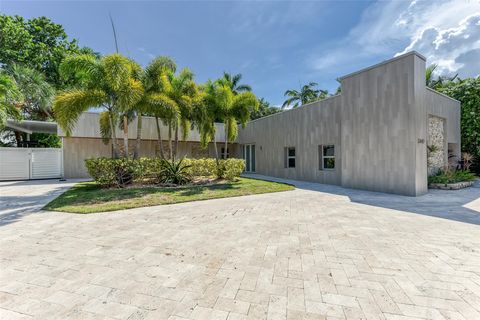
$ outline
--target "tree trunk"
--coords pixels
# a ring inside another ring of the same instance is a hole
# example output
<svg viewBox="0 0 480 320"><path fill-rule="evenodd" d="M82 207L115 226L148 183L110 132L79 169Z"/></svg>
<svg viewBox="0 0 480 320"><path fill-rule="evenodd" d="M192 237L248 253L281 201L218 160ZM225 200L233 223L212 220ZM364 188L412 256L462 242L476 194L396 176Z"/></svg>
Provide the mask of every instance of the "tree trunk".
<svg viewBox="0 0 480 320"><path fill-rule="evenodd" d="M177 156L178 146L179 138L178 140L179 129L178 122L175 129L175 139L174 150L173 155L175 159Z"/></svg>
<svg viewBox="0 0 480 320"><path fill-rule="evenodd" d="M173 158L172 147L172 123L173 122L169 121L168 133L169 145L169 158L171 159Z"/></svg>
<svg viewBox="0 0 480 320"><path fill-rule="evenodd" d="M21 142L21 135L19 131L14 131L16 142L17 147L19 147L19 145Z"/></svg>
<svg viewBox="0 0 480 320"><path fill-rule="evenodd" d="M228 143L228 120L227 123L225 125L225 142L224 155L224 159L227 159Z"/></svg>
<svg viewBox="0 0 480 320"><path fill-rule="evenodd" d="M111 131L111 136L113 151L113 158L117 159L118 157L119 159L118 145L117 143L116 130L111 113L109 111L109 119Z"/></svg>
<svg viewBox="0 0 480 320"><path fill-rule="evenodd" d="M134 151L134 159L138 159L140 154L141 141L142 123L142 116L139 112L137 115L138 119L137 120L137 132L136 145Z"/></svg>
<svg viewBox="0 0 480 320"><path fill-rule="evenodd" d="M214 148L215 156L217 165L218 167L219 161L218 152L216 140L215 134L214 133L213 140L214 144Z"/></svg>
<svg viewBox="0 0 480 320"><path fill-rule="evenodd" d="M165 159L163 147L163 142L162 140L160 126L158 117L155 117L156 123L157 132L158 140L158 146L160 151L160 155L162 159Z"/></svg>
<svg viewBox="0 0 480 320"><path fill-rule="evenodd" d="M124 115L123 120L124 138L124 152L125 158L129 158L128 140L128 119L126 115Z"/></svg>

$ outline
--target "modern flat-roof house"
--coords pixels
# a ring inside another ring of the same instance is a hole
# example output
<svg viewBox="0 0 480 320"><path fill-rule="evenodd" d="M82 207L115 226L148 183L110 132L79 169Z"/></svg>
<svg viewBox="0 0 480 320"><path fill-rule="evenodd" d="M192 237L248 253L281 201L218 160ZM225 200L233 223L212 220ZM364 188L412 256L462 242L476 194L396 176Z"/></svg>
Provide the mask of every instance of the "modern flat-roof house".
<svg viewBox="0 0 480 320"><path fill-rule="evenodd" d="M460 156L460 103L426 87L425 80L426 61L423 56L415 52L411 52L340 78L341 84L341 94L332 97L250 122L239 134L238 143L243 146L243 155L247 162L247 170L270 176L339 185L346 187L414 196L425 194L427 190L427 164L434 170L447 165L449 154ZM434 150L427 155L427 149Z"/></svg>
<svg viewBox="0 0 480 320"><path fill-rule="evenodd" d="M229 143L228 156L243 157L246 161L246 171L276 177L310 181L347 187L414 196L427 193L427 174L448 165L449 156L460 156L460 102L425 87L425 58L416 52L411 52L340 78L341 84L341 93L326 99L249 122L245 129L240 129L237 141ZM65 178L88 177L83 160L88 158L113 155L111 143L104 144L101 139L98 113L83 113L69 138L58 128L63 144L63 161L58 161ZM159 154L156 124L153 118L144 116L140 156L154 156ZM211 157L215 155L212 142L205 151L200 148L199 133L193 130L188 139L179 143L178 157ZM217 124L216 139L219 153L223 153L225 137L223 124ZM136 120L129 125L129 144L133 151L136 135ZM162 140L167 140L168 129L161 125ZM121 148L123 133L117 127L117 135ZM169 144L165 141L163 145L167 154ZM34 172L36 167L32 166L29 172ZM57 156L52 150L52 158Z"/></svg>

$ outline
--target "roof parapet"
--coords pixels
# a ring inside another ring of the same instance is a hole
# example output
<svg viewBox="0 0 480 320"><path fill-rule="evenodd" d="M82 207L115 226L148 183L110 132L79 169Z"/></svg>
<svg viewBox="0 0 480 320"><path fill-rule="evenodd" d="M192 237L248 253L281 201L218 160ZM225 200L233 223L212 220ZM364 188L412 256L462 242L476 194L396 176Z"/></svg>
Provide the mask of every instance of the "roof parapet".
<svg viewBox="0 0 480 320"><path fill-rule="evenodd" d="M376 64L359 70L346 75L338 78L341 81L345 79L370 70L389 63L406 57L411 55L415 55L421 59L425 61L427 61L425 57L419 53L415 51L411 51L406 53L392 58Z"/></svg>

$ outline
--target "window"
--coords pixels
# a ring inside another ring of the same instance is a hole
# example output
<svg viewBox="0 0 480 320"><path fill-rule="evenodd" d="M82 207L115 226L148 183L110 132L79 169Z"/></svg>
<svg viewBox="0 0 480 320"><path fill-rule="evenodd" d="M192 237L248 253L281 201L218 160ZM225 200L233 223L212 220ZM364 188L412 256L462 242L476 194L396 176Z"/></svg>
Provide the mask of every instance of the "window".
<svg viewBox="0 0 480 320"><path fill-rule="evenodd" d="M285 168L295 168L296 161L295 160L296 153L295 152L295 147L286 147L285 150Z"/></svg>
<svg viewBox="0 0 480 320"><path fill-rule="evenodd" d="M221 158L224 159L225 159L225 148L223 146L221 149ZM227 156L226 158L230 158L230 148L228 148L227 151Z"/></svg>
<svg viewBox="0 0 480 320"><path fill-rule="evenodd" d="M322 170L331 170L335 169L335 149L334 145L321 145L319 146L320 162L319 169Z"/></svg>

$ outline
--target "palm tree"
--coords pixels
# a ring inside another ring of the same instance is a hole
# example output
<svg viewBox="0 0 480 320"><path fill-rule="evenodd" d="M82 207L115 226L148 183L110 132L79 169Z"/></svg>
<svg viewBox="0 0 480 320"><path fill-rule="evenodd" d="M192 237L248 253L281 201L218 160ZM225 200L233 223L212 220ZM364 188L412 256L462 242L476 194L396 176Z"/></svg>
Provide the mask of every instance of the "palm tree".
<svg viewBox="0 0 480 320"><path fill-rule="evenodd" d="M193 105L198 98L198 89L193 79L193 74L189 69L185 68L177 75L172 72L167 72L163 79L162 89L166 97L170 99L169 101L173 102L179 112L177 117L173 117L167 120L169 131L169 137L170 153L171 158L175 158L177 154L179 134L179 129L182 129L182 136L183 140L187 139L191 125ZM172 151L172 130L174 131L175 137L175 143Z"/></svg>
<svg viewBox="0 0 480 320"><path fill-rule="evenodd" d="M119 115L137 103L143 95L143 88L141 82L135 78L136 68L128 58L118 54L111 54L98 59L94 56L88 55L82 55L67 57L62 63L60 67L61 74L66 77L74 75L78 80L78 87L60 92L55 98L53 108L57 122L67 135L71 133L80 115L92 107L99 107L106 111L110 127L113 150L113 154L115 158L119 156L115 125Z"/></svg>
<svg viewBox="0 0 480 320"><path fill-rule="evenodd" d="M295 108L299 106L313 101L318 100L321 90L315 89L318 84L314 82L310 82L310 83L301 87L300 91L294 90L296 89L288 90L285 92L284 96L289 97L282 105L282 109L286 107L291 106Z"/></svg>
<svg viewBox="0 0 480 320"><path fill-rule="evenodd" d="M169 57L160 56L156 58L146 67L142 80L144 88L144 95L136 107L138 116L137 131L137 143L134 156L138 157L140 145L141 123L141 115L146 114L154 116L156 121L158 147L162 158L165 158L163 144L160 127L160 120L164 123L168 123L178 118L179 112L177 104L168 97L165 93L165 85L169 83L166 74L175 72L176 68L175 62Z"/></svg>
<svg viewBox="0 0 480 320"><path fill-rule="evenodd" d="M24 115L24 118L35 120L42 120L53 119L51 110L52 102L55 92L54 88L46 80L44 74L36 70L20 65L14 64L7 68L7 73L13 78L24 98L23 102L20 106Z"/></svg>
<svg viewBox="0 0 480 320"><path fill-rule="evenodd" d="M21 116L20 105L23 98L19 89L14 79L3 71L0 74L0 129L4 129L7 119L11 119L20 120Z"/></svg>
<svg viewBox="0 0 480 320"><path fill-rule="evenodd" d="M445 83L451 82L458 78L458 74L455 75L450 77L448 76L438 76L435 80L434 77L434 73L438 66L437 64L432 64L426 68L426 85L431 88L433 89L437 89L440 87L444 86Z"/></svg>
<svg viewBox="0 0 480 320"><path fill-rule="evenodd" d="M241 78L242 80L242 76L241 74L237 74L231 75L230 73L224 72L223 77L218 80L222 84L227 86L231 89L234 94L237 94L243 92L251 92L252 90L250 86L245 84L240 84Z"/></svg>
<svg viewBox="0 0 480 320"><path fill-rule="evenodd" d="M208 83L207 92L207 104L211 115L209 119L212 123L206 127L211 130L214 125L214 119L213 115L224 123L225 129L225 143L224 158L227 158L228 148L228 141L232 141L236 139L238 132L238 123L240 123L243 127L249 119L252 113L258 109L258 100L252 92L246 92L235 94L229 86L220 80L215 83Z"/></svg>

